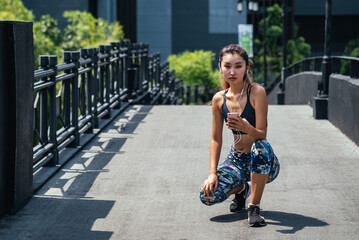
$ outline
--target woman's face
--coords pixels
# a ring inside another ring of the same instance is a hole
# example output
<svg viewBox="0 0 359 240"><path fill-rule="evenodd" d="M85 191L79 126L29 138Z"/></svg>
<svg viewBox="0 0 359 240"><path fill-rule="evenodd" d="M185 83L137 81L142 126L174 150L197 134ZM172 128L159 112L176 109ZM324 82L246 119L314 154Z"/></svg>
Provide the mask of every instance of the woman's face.
<svg viewBox="0 0 359 240"><path fill-rule="evenodd" d="M220 68L220 72L222 73L224 80L225 81L229 83L230 85L232 84L241 83L243 80L244 74L246 73L247 69L245 61L240 55L235 53L235 54L228 53L223 55Z"/></svg>

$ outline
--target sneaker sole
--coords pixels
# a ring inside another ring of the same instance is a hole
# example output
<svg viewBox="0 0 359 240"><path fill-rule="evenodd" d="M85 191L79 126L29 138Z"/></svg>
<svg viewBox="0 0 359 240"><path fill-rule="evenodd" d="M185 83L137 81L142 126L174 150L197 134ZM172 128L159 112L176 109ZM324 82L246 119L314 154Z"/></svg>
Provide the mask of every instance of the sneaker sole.
<svg viewBox="0 0 359 240"><path fill-rule="evenodd" d="M264 222L265 223L256 222L251 224L249 222L249 226L251 227L262 227L268 225Z"/></svg>

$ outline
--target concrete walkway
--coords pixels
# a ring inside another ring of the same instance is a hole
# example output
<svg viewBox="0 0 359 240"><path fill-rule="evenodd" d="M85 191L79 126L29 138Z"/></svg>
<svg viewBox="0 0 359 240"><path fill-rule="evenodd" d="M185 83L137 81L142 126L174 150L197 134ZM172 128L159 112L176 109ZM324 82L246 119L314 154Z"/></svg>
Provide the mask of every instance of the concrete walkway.
<svg viewBox="0 0 359 240"><path fill-rule="evenodd" d="M281 163L281 172L277 179L266 187L261 206L268 225L263 228L251 228L247 226L246 213L230 213L228 208L232 198L223 203L210 207L203 205L198 198L200 186L207 176L209 163L209 145L211 130L211 107L207 106L132 106L106 129L38 191L30 203L16 215L6 216L0 220L0 239L38 239L199 239L359 239L359 148L329 122L325 120L314 120L310 106L270 106L268 121L268 140L272 145ZM226 155L232 140L230 132L226 130L221 161Z"/></svg>

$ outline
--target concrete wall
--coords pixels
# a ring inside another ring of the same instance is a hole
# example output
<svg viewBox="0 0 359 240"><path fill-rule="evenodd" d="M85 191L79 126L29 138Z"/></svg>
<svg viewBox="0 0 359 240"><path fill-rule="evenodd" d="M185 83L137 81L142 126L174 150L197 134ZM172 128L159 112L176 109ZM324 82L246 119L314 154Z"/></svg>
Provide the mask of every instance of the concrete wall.
<svg viewBox="0 0 359 240"><path fill-rule="evenodd" d="M280 83L280 81L272 90L267 96L267 100L269 105L277 105L278 103L277 98L277 94L280 90L280 86L279 88Z"/></svg>
<svg viewBox="0 0 359 240"><path fill-rule="evenodd" d="M351 139L359 146L359 79L351 79L347 76L335 74L330 75L329 91L328 114L328 120L332 123Z"/></svg>
<svg viewBox="0 0 359 240"><path fill-rule="evenodd" d="M359 146L359 79L351 79L350 77L337 74L331 74L329 84L328 116L328 120L345 134ZM309 104L312 106L314 96L317 96L317 91L318 83L321 79L322 76L320 72L305 72L297 74L291 76L286 79L285 104ZM275 98L276 93L275 88L268 98L269 104L276 104Z"/></svg>
<svg viewBox="0 0 359 240"><path fill-rule="evenodd" d="M304 73L295 74L291 76L286 79L285 88L286 86L285 93L285 104L308 104L312 105L313 97L317 95L318 83L321 80L322 76L321 72L302 72Z"/></svg>

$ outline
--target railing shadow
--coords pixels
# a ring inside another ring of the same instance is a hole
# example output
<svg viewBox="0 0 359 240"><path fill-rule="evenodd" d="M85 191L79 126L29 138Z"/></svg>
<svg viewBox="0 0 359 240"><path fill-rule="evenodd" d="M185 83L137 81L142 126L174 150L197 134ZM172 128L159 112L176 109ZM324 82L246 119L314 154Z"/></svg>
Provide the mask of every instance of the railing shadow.
<svg viewBox="0 0 359 240"><path fill-rule="evenodd" d="M138 126L149 113L152 107L149 104L144 106L130 106L126 112L104 129L100 134L84 147L82 151L66 164L60 172L55 176L56 180L56 185L48 184L44 185L38 194L46 196L80 198L84 198L97 178L101 173L110 171L106 167L109 163L116 155L125 153L121 149L126 142L128 138L132 138L135 130ZM115 126L122 121L124 122L124 126Z"/></svg>
<svg viewBox="0 0 359 240"><path fill-rule="evenodd" d="M96 137L84 147L82 151L78 153L68 162L63 167L59 172L38 191L27 206L15 215L9 215L0 220L0 239L104 239L110 239L113 233L109 231L96 231L96 224L101 225L101 218L105 218L109 214L116 201L104 200L97 200L93 196L88 194L94 183L100 174L110 171L105 167L114 159L115 155L122 154L121 150L127 139L133 137L136 129L149 113L153 106L147 105L142 106L136 105L131 106L110 124ZM118 157L116 160L122 160Z"/></svg>
<svg viewBox="0 0 359 240"><path fill-rule="evenodd" d="M109 231L100 231L92 230L95 223L98 219L105 218L111 210L114 205L115 201L94 200L72 199L61 199L45 197L34 197L32 201L21 211L18 214L6 216L0 221L0 239L36 239L40 240L51 239L101 239L105 240L111 238L113 232ZM36 206L44 206L39 208Z"/></svg>
<svg viewBox="0 0 359 240"><path fill-rule="evenodd" d="M276 231L285 234L293 234L307 227L323 227L329 224L321 220L315 218L293 213L289 213L276 211L262 211L261 213L265 218L268 225L274 225L286 227L291 229L276 230ZM247 210L238 214L226 214L213 217L210 220L214 222L218 222L222 223L239 221L247 219Z"/></svg>

